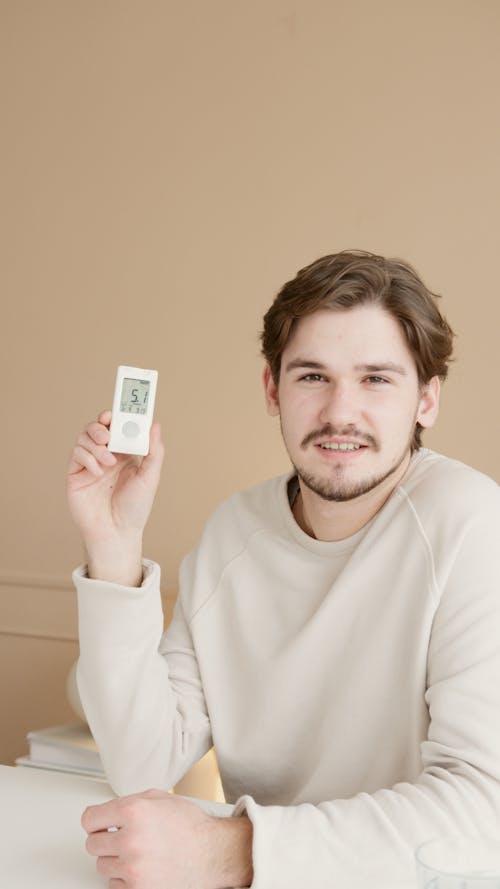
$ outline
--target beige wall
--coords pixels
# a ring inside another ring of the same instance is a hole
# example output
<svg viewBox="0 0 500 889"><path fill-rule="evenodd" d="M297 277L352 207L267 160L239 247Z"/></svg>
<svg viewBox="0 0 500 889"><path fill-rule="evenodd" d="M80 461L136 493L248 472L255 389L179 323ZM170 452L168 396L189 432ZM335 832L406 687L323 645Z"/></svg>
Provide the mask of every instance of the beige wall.
<svg viewBox="0 0 500 889"><path fill-rule="evenodd" d="M496 273L500 195L498 90L500 77L500 6L496 0L255 0L161 2L121 0L1 0L0 5L0 81L2 85L2 360L3 408L0 561L0 644L5 667L2 671L3 760L20 745L25 726L66 718L62 676L75 650L74 602L68 576L81 557L79 540L66 512L63 481L67 455L80 425L109 403L118 362L159 368L158 414L163 424L168 460L147 536L147 554L162 562L165 591L175 591L179 559L193 544L208 512L227 493L288 468L276 423L265 416L260 389L259 329L262 314L278 287L301 266L326 252L356 246L408 258L432 288L443 293L443 305L457 333L457 362L444 393L442 418L426 442L500 479L497 339L500 316ZM37 707L27 688L46 687L47 707ZM22 677L21 700L5 689L13 676ZM61 610L69 609L58 639Z"/></svg>

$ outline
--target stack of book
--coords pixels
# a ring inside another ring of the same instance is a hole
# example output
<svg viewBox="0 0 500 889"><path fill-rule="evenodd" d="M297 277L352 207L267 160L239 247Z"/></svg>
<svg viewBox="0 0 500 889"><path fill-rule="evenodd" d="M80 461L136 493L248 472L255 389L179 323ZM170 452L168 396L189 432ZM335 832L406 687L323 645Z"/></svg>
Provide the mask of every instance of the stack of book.
<svg viewBox="0 0 500 889"><path fill-rule="evenodd" d="M80 723L57 726L29 732L27 738L29 745L29 755L20 757L16 761L16 765L67 772L101 780L105 780L103 766L94 740L87 725Z"/></svg>

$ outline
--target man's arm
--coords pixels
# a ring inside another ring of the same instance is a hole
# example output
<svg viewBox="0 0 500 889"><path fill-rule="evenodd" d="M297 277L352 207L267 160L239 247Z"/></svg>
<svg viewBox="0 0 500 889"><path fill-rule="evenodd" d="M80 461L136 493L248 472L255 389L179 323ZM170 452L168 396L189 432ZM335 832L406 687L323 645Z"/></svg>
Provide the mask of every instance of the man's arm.
<svg viewBox="0 0 500 889"><path fill-rule="evenodd" d="M77 671L78 688L89 725L99 748L106 775L115 792L121 795L139 792L149 787L167 790L178 782L184 775L212 746L211 728L201 679L189 627L184 618L181 603L177 602L168 633L170 651L167 659L159 651L163 622L160 592L160 570L157 564L144 561L144 584L135 588L88 579L80 568L73 576L78 593L80 656Z"/></svg>
<svg viewBox="0 0 500 889"><path fill-rule="evenodd" d="M90 727L97 742L108 778L117 792L128 793L150 786L169 788L211 747L210 728L196 660L191 658L189 676L184 672L185 652L192 649L191 634L180 613L171 630L173 654L171 665L157 652L163 629L159 567L141 560L142 536L159 482L163 453L159 424L153 424L150 437L150 454L143 459L110 453L108 449L110 412L105 411L82 431L72 452L68 468L67 489L70 511L82 535L88 558L88 566L75 572L73 576L78 593L80 656L77 673L78 688Z"/></svg>

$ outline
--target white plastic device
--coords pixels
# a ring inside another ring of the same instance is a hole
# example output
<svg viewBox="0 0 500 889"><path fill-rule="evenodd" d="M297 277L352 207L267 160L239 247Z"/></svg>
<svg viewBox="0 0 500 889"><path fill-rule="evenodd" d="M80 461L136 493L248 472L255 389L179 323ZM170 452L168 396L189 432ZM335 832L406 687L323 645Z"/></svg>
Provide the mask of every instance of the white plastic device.
<svg viewBox="0 0 500 889"><path fill-rule="evenodd" d="M119 366L117 370L113 402L108 449L112 452L145 456L149 453L149 434L153 416L158 374L156 370L146 369L128 366Z"/></svg>

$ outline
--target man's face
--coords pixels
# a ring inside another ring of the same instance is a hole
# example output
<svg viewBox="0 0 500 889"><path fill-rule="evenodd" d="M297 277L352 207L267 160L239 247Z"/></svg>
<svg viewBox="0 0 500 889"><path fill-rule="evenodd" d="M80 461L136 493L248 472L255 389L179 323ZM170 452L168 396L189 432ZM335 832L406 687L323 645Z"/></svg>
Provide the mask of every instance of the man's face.
<svg viewBox="0 0 500 889"><path fill-rule="evenodd" d="M412 438L417 421L424 427L433 425L438 409L439 382L436 377L423 389L419 386L416 365L397 321L381 307L372 304L342 311L320 310L302 319L298 324L282 355L280 380L277 388L267 367L263 375L269 413L280 416L283 438L291 460L302 482L324 500L337 501L351 500L394 480L395 485L408 465Z"/></svg>

